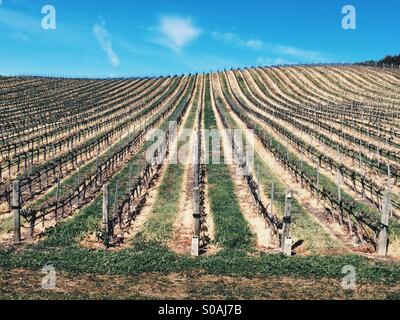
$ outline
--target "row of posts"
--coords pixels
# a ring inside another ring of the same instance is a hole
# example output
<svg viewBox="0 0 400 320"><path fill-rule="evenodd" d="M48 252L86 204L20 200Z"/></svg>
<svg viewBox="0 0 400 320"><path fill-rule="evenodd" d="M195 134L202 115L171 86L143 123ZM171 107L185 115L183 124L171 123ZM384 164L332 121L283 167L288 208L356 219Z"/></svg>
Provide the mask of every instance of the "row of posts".
<svg viewBox="0 0 400 320"><path fill-rule="evenodd" d="M193 207L194 229L194 233L192 239L191 255L196 257L199 256L199 247L201 227L200 199L200 172L201 168L200 161L200 151L196 149L196 160L194 168L194 176L193 199ZM200 137L198 134L197 139L197 144L200 144Z"/></svg>
<svg viewBox="0 0 400 320"><path fill-rule="evenodd" d="M382 211L381 218L377 240L377 252L379 256L387 256L388 252L389 238L389 220L392 211L391 196L392 192L390 167L388 164L388 184L387 188L384 193L382 202L381 213ZM338 197L339 203L342 203L342 199L341 186L343 178L339 168L337 171L337 187ZM341 208L340 225L344 223L343 215L343 211ZM350 226L351 220L350 215L349 218L348 216Z"/></svg>
<svg viewBox="0 0 400 320"><path fill-rule="evenodd" d="M389 177L388 188L384 195L382 210L381 226L378 234L377 251L379 256L386 256L388 249L388 235L389 221L391 210L391 199L390 172ZM193 193L194 213L193 211L194 225L194 235L192 239L192 256L199 256L199 243L201 226L200 205L199 172L201 167L198 160L195 167L195 177ZM281 248L285 255L291 255L292 239L289 234L291 222L291 210L292 192L288 191L285 198L285 209L283 221L283 226L281 236ZM13 182L12 203L12 208L14 223L14 241L18 244L21 240L21 224L20 217L21 205L20 184L17 180ZM105 235L108 239L109 233L109 208L108 183L103 188L103 222L105 226ZM339 201L341 200L341 185L340 173L338 172L337 184ZM109 241L105 239L106 243ZM272 211L272 203L271 208Z"/></svg>

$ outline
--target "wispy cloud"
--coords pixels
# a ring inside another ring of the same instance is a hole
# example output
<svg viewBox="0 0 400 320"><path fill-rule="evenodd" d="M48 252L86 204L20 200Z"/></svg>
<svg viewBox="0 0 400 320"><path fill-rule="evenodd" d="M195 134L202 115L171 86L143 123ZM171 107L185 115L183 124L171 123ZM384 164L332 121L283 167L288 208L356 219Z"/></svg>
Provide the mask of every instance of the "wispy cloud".
<svg viewBox="0 0 400 320"><path fill-rule="evenodd" d="M110 35L106 27L105 20L101 19L100 23L95 24L93 28L93 32L95 37L100 45L102 49L107 55L110 61L113 66L117 66L120 64L120 60L118 55L114 52L112 44L112 40Z"/></svg>
<svg viewBox="0 0 400 320"><path fill-rule="evenodd" d="M38 32L42 31L40 24L41 19L36 19L21 12L16 11L7 9L0 7L0 24L10 29L17 30L15 29L25 32L31 33Z"/></svg>
<svg viewBox="0 0 400 320"><path fill-rule="evenodd" d="M18 41L23 41L25 42L30 40L30 39L26 34L19 32L9 32L11 33L7 33L7 36L12 39Z"/></svg>
<svg viewBox="0 0 400 320"><path fill-rule="evenodd" d="M224 33L217 31L213 31L211 34L215 40L217 40L226 43L231 43L239 41L239 37L234 33L230 32L226 32Z"/></svg>
<svg viewBox="0 0 400 320"><path fill-rule="evenodd" d="M260 65L267 66L274 65L293 64L295 64L294 63L288 60L281 58L262 57L258 57L257 62Z"/></svg>
<svg viewBox="0 0 400 320"><path fill-rule="evenodd" d="M156 29L160 34L156 42L172 49L175 51L179 51L197 38L201 35L202 30L194 25L191 18L186 18L171 16L162 16L159 25Z"/></svg>
<svg viewBox="0 0 400 320"><path fill-rule="evenodd" d="M227 45L250 49L265 54L269 54L278 55L278 57L261 58L262 61L267 64L278 64L289 63L288 60L296 60L299 62L327 62L331 59L329 55L316 51L308 50L292 46L269 43L256 38L246 38L238 34L231 32L212 31L211 35L213 39Z"/></svg>
<svg viewBox="0 0 400 320"><path fill-rule="evenodd" d="M306 60L314 61L318 61L318 62L327 60L327 58L325 54L316 51L308 50L303 49L289 46L278 45L274 45L276 46L273 46L273 50L281 54Z"/></svg>
<svg viewBox="0 0 400 320"><path fill-rule="evenodd" d="M238 46L255 50L259 50L263 48L265 44L261 40L252 38L248 39L245 39L237 34L230 32L225 32L227 33L217 31L213 31L211 34L214 39L218 41L222 42L226 44L230 44Z"/></svg>
<svg viewBox="0 0 400 320"><path fill-rule="evenodd" d="M262 41L253 39L249 39L251 40L246 40L243 45L249 48L257 50L261 49L264 45L264 43Z"/></svg>

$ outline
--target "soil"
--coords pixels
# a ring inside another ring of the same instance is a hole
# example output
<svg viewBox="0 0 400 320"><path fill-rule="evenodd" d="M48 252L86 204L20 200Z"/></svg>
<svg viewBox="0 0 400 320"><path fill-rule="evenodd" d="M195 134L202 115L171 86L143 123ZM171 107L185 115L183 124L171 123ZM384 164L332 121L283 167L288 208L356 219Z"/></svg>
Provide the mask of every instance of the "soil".
<svg viewBox="0 0 400 320"><path fill-rule="evenodd" d="M71 274L56 272L56 288L51 290L42 289L41 284L44 274L40 271L20 270L0 270L0 298L12 299L25 298L48 300L64 298L73 299L144 299L181 300L185 299L198 300L219 300L223 299L238 300L313 300L384 299L392 297L398 297L400 290L400 284L391 285L356 283L356 290L352 291L342 290L341 279L286 277L256 277L248 278L206 274L200 271L164 274L154 273L145 273L137 276L131 275L120 276L114 275Z"/></svg>

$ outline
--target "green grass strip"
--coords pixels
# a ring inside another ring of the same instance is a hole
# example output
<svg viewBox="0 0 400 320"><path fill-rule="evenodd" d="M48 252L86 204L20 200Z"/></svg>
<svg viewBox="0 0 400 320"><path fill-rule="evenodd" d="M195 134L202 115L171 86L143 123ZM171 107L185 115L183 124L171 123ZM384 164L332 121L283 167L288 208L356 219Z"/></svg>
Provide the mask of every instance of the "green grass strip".
<svg viewBox="0 0 400 320"><path fill-rule="evenodd" d="M221 151L221 164L208 164L206 168L207 172L209 200L215 223L215 238L216 242L226 248L234 249L232 248L249 249L255 242L255 237L252 233L250 227L244 218L241 212L239 202L235 194L233 182L230 175L228 166L224 162L223 156ZM217 129L217 122L211 105L211 101L209 81L207 81L205 92L205 108L204 112L205 122L205 128L210 130ZM209 140L209 150L212 150L212 144Z"/></svg>
<svg viewBox="0 0 400 320"><path fill-rule="evenodd" d="M174 222L179 211L180 200L182 193L185 165L179 164L169 164L166 168L165 175L161 183L153 208L152 213L137 236L138 239L142 238L151 241L164 242L171 237L173 230ZM193 129L194 124L196 117L200 92L200 87L198 86L195 98L183 127L186 129ZM177 150L188 141L181 141L179 140L177 144ZM173 155L175 159L177 154Z"/></svg>

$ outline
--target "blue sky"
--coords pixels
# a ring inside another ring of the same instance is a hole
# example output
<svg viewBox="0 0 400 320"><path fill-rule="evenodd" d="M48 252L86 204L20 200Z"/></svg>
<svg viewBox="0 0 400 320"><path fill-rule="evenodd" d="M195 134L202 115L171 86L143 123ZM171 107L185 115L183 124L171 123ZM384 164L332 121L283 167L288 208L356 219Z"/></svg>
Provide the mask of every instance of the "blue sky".
<svg viewBox="0 0 400 320"><path fill-rule="evenodd" d="M96 77L143 76L201 72L226 68L291 63L336 62L352 62L381 58L386 54L400 54L400 1L396 0L283 0L279 1L261 0L236 1L228 0L116 0L112 1L76 0L0 0L0 74L37 74ZM343 16L341 10L344 5L352 5L356 8L357 30L343 30L341 23ZM44 5L53 5L56 10L56 30L45 30L40 26L44 15L41 11Z"/></svg>

